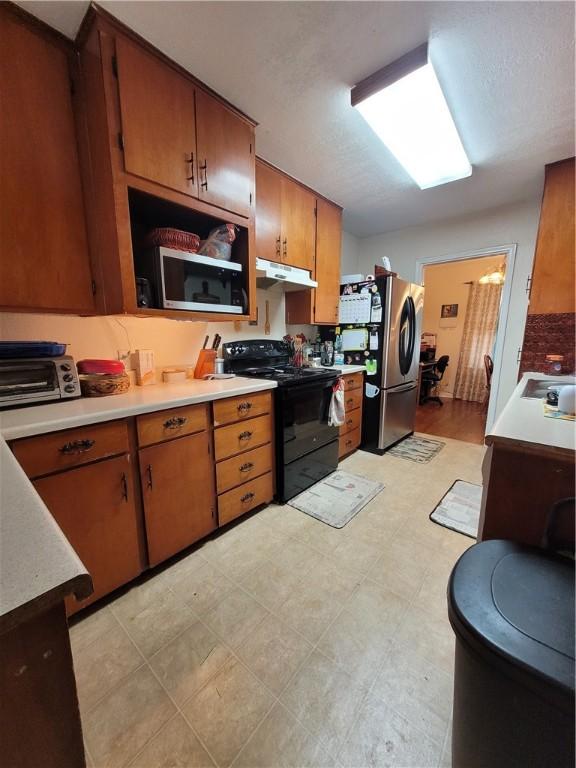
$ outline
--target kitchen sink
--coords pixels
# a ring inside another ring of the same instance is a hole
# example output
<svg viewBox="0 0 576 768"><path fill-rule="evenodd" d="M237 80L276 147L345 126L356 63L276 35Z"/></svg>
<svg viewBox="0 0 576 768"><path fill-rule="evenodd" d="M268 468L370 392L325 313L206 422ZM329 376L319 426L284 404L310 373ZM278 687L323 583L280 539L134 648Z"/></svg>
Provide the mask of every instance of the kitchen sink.
<svg viewBox="0 0 576 768"><path fill-rule="evenodd" d="M522 398L542 399L546 398L549 387L553 386L558 389L561 389L565 384L552 380L529 379L521 395Z"/></svg>

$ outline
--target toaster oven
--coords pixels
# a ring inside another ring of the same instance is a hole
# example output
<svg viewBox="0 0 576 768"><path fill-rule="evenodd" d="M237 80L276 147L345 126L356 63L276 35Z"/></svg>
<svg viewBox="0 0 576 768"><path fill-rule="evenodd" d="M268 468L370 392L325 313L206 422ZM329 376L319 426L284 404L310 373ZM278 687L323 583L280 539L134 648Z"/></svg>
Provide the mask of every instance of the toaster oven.
<svg viewBox="0 0 576 768"><path fill-rule="evenodd" d="M75 364L72 357L66 355L54 358L46 357L0 360L0 409L12 407L80 397L81 393L79 380Z"/></svg>

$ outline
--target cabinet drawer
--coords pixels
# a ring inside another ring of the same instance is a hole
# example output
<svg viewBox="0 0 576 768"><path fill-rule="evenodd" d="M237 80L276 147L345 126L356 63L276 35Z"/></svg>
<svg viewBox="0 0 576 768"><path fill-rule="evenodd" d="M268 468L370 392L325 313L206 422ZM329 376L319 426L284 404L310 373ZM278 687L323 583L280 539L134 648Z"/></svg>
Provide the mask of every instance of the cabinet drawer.
<svg viewBox="0 0 576 768"><path fill-rule="evenodd" d="M357 448L360 444L361 440L361 434L360 427L357 428L339 437L339 458L341 458Z"/></svg>
<svg viewBox="0 0 576 768"><path fill-rule="evenodd" d="M214 401L213 405L214 423L215 427L240 421L271 412L272 404L272 392L264 392L251 395L248 395Z"/></svg>
<svg viewBox="0 0 576 768"><path fill-rule="evenodd" d="M219 521L220 527L260 505L271 501L273 496L273 490L272 473L270 472L223 494L218 497Z"/></svg>
<svg viewBox="0 0 576 768"><path fill-rule="evenodd" d="M339 432L340 436L344 435L360 427L362 416L362 412L360 408L355 409L347 412L344 424L340 428Z"/></svg>
<svg viewBox="0 0 576 768"><path fill-rule="evenodd" d="M107 457L128 452L128 435L126 421L114 421L55 432L49 434L18 440L11 443L12 450L28 477L32 478L66 469Z"/></svg>
<svg viewBox="0 0 576 768"><path fill-rule="evenodd" d="M363 382L363 373L359 372L353 374L343 375L343 379L344 387L345 391L349 391L355 389L362 388Z"/></svg>
<svg viewBox="0 0 576 768"><path fill-rule="evenodd" d="M263 474L272 470L272 445L268 444L223 461L216 465L217 491L220 494Z"/></svg>
<svg viewBox="0 0 576 768"><path fill-rule="evenodd" d="M215 457L217 462L221 460L270 442L272 437L271 420L269 414L214 430Z"/></svg>
<svg viewBox="0 0 576 768"><path fill-rule="evenodd" d="M363 397L363 392L362 387L358 389L353 389L350 391L345 391L345 395L344 399L346 414L350 411L360 407L362 403Z"/></svg>
<svg viewBox="0 0 576 768"><path fill-rule="evenodd" d="M142 415L137 417L138 442L141 447L206 430L208 426L208 405L203 403L198 405L188 406Z"/></svg>

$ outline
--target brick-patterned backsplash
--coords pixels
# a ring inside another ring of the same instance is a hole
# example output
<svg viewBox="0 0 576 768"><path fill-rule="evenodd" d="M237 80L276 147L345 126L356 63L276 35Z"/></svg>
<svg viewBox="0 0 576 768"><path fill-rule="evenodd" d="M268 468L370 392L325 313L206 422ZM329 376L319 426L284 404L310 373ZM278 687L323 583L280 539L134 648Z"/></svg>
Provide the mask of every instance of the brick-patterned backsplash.
<svg viewBox="0 0 576 768"><path fill-rule="evenodd" d="M524 372L531 371L547 373L546 355L555 354L564 355L563 373L573 373L575 369L575 321L576 315L572 313L557 313L552 314L536 314L527 316L523 348L519 372L520 377Z"/></svg>

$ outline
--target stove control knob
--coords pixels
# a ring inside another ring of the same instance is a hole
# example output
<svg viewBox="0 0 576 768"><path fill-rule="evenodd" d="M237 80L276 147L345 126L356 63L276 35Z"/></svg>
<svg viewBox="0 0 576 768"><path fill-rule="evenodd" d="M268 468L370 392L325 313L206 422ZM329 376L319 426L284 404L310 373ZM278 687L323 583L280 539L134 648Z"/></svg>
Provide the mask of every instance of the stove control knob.
<svg viewBox="0 0 576 768"><path fill-rule="evenodd" d="M59 368L63 371L70 371L71 369L71 368L70 364L66 363L62 363Z"/></svg>
<svg viewBox="0 0 576 768"><path fill-rule="evenodd" d="M65 382L69 382L73 380L74 377L73 376L71 373L67 373L63 375L63 379Z"/></svg>
<svg viewBox="0 0 576 768"><path fill-rule="evenodd" d="M68 384L64 386L64 391L68 393L71 393L75 392L76 387L72 384Z"/></svg>

